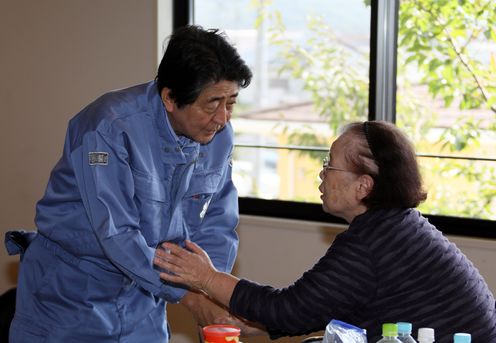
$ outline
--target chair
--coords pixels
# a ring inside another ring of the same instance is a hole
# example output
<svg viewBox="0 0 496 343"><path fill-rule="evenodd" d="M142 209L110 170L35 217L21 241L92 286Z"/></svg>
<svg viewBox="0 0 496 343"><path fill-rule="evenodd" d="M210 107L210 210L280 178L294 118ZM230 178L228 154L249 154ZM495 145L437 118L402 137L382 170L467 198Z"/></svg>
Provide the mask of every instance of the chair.
<svg viewBox="0 0 496 343"><path fill-rule="evenodd" d="M302 340L301 343L313 343L322 342L323 338L323 336L311 336L313 337L308 337Z"/></svg>
<svg viewBox="0 0 496 343"><path fill-rule="evenodd" d="M13 288L0 295L0 343L8 343L8 338L9 334L10 324L14 316L15 308L16 292L16 288Z"/></svg>

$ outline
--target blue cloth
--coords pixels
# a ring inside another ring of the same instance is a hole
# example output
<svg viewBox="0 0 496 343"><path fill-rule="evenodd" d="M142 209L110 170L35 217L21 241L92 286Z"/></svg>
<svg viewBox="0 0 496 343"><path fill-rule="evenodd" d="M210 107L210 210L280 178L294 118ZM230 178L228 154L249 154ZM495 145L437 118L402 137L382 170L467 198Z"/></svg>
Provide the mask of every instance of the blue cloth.
<svg viewBox="0 0 496 343"><path fill-rule="evenodd" d="M11 342L168 342L165 304L179 301L187 290L161 281L153 263L155 250L161 241L181 242L188 238L206 249L217 269L231 271L237 252L238 240L235 228L238 223L237 193L231 179L231 156L233 145L233 131L229 123L210 143L202 145L185 137L178 137L171 128L155 82L107 93L86 107L69 122L62 157L53 170L44 196L37 205L36 222L38 234L24 253L19 276L16 313L11 329Z"/></svg>

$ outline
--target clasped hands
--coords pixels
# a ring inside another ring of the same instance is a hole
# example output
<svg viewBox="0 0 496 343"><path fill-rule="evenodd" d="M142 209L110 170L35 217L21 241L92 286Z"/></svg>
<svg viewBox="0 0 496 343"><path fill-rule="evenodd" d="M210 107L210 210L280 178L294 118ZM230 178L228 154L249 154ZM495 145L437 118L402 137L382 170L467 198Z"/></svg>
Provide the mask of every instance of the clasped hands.
<svg viewBox="0 0 496 343"><path fill-rule="evenodd" d="M194 314L200 325L207 325L209 320L219 324L231 324L240 327L244 336L261 335L266 335L265 328L259 324L251 322L239 317L230 314L227 308L231 294L237 279L229 274L217 271L206 252L196 244L186 239L185 244L186 250L176 244L166 242L161 244L160 248L156 249L154 264L169 272L161 272L160 276L163 280L188 286L193 291L199 291L205 294L205 299L200 301L208 307L216 306L216 313L215 318L206 319L204 315L198 315L198 306L193 305L203 297L194 296L192 292L184 298L189 298L183 302Z"/></svg>

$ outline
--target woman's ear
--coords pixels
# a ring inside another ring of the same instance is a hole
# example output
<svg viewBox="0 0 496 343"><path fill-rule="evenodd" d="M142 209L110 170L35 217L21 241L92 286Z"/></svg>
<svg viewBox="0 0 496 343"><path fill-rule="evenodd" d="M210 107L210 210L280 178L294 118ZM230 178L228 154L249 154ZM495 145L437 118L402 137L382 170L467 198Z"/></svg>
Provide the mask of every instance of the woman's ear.
<svg viewBox="0 0 496 343"><path fill-rule="evenodd" d="M175 101L170 97L170 93L171 91L169 88L165 87L164 87L161 92L161 97L167 112L171 113L174 111L175 107Z"/></svg>
<svg viewBox="0 0 496 343"><path fill-rule="evenodd" d="M374 181L372 177L369 175L365 174L360 176L358 180L359 182L358 186L357 187L357 195L360 201L361 200L365 198L370 194L372 190L374 185Z"/></svg>

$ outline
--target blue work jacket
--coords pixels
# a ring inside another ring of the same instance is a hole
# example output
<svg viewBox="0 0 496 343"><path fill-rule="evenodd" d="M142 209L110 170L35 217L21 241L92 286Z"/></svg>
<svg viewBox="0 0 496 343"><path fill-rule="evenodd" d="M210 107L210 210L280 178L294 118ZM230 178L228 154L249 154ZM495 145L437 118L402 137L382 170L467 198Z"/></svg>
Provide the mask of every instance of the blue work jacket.
<svg viewBox="0 0 496 343"><path fill-rule="evenodd" d="M231 179L232 164L233 132L230 123L206 145L175 134L168 120L156 83L152 82L107 93L83 109L69 123L62 157L53 170L44 196L37 205L36 222L38 233L22 256L17 295L17 307L10 334L12 342L168 342L165 303L179 301L187 290L161 281L153 260L156 247L163 241L182 242L188 238L205 248L217 269L230 272L234 263L239 243L235 229L238 223L238 208L237 193Z"/></svg>

